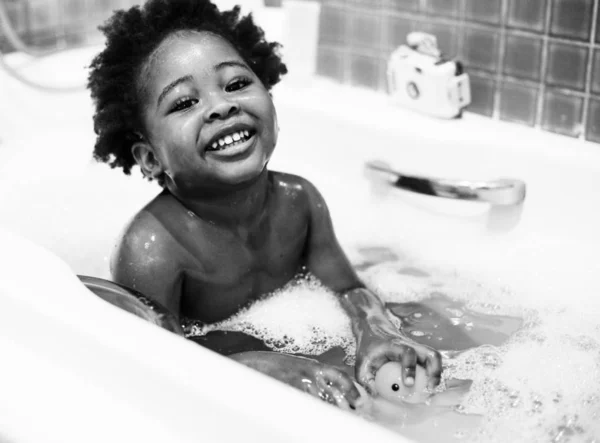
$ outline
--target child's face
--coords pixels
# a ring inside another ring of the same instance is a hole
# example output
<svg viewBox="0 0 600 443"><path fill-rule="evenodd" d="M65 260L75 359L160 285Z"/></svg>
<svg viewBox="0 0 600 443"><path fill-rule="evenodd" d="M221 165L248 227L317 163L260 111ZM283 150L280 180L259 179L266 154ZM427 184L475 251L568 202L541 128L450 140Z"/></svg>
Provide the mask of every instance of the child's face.
<svg viewBox="0 0 600 443"><path fill-rule="evenodd" d="M144 135L163 172L167 175L167 186L175 186L180 193L187 194L239 184L257 177L264 169L274 149L277 131L275 111L270 95L262 83L233 47L223 38L207 32L182 32L165 39L154 53L142 74Z"/></svg>

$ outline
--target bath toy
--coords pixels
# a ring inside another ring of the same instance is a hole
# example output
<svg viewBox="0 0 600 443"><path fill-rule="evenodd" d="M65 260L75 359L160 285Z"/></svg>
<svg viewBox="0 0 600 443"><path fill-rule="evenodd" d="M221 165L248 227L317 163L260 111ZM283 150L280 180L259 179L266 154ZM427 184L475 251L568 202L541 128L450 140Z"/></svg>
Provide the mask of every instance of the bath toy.
<svg viewBox="0 0 600 443"><path fill-rule="evenodd" d="M79 279L89 290L100 298L132 314L148 321L172 332L178 335L184 336L183 329L174 316L168 310L158 303L148 298L139 292L127 287L108 280L89 276L78 275Z"/></svg>
<svg viewBox="0 0 600 443"><path fill-rule="evenodd" d="M435 407L451 407L459 405L471 386L472 380L452 379L445 380L445 390L433 393L427 390L427 375L425 369L421 366L417 365L415 375L415 382L413 386L409 387L405 386L402 380L402 374L403 370L401 364L396 362L390 362L383 365L376 374L375 381L375 386L380 397L392 403L399 404L424 404Z"/></svg>
<svg viewBox="0 0 600 443"><path fill-rule="evenodd" d="M424 368L417 364L415 375L415 382L413 386L409 387L405 386L402 380L402 375L403 369L400 363L394 362L390 362L383 365L376 374L375 381L376 389L380 396L394 403L402 402L415 404L418 403L424 403L432 394L426 390L427 382L427 376Z"/></svg>

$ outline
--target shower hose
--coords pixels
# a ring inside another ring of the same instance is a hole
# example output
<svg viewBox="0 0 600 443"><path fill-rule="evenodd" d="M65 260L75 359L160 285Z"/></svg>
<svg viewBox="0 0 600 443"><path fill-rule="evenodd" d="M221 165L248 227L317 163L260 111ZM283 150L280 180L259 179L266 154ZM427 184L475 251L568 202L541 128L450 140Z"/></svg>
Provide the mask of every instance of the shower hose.
<svg viewBox="0 0 600 443"><path fill-rule="evenodd" d="M9 18L4 1L0 1L0 29L15 50L37 58L41 58L53 55L68 48L45 50L29 46L19 37L12 24ZM42 84L29 79L21 74L7 63L5 59L5 55L0 50L0 67L4 69L9 75L21 82L33 88L48 92L71 92L80 91L85 88L85 84L69 86L57 86ZM77 46L77 48L86 46L85 45ZM74 47L67 49L76 49Z"/></svg>

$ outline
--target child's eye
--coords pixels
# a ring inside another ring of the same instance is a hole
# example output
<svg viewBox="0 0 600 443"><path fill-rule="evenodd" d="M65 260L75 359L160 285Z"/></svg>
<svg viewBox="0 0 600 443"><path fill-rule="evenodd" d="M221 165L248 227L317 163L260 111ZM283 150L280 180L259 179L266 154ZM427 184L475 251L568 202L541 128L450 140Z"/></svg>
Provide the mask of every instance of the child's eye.
<svg viewBox="0 0 600 443"><path fill-rule="evenodd" d="M227 85L225 89L226 92L232 92L240 90L244 88L248 85L252 83L252 81L248 78L243 77L241 78L235 79L235 80Z"/></svg>
<svg viewBox="0 0 600 443"><path fill-rule="evenodd" d="M197 99L189 97L185 97L185 98L178 99L171 108L169 112L175 112L184 110L189 108L197 103L198 101Z"/></svg>

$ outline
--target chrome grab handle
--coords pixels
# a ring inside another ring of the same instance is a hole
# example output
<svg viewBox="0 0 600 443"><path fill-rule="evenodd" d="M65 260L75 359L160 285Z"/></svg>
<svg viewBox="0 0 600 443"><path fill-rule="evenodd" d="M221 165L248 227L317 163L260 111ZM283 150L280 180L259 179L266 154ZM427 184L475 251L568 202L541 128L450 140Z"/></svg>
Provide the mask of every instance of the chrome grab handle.
<svg viewBox="0 0 600 443"><path fill-rule="evenodd" d="M365 164L369 176L373 172L390 181L392 186L402 189L427 195L456 199L486 202L495 205L507 206L520 204L524 201L526 194L526 182L516 179L504 178L488 181L476 181L443 179L404 174L393 170L385 162L377 161L370 161Z"/></svg>

